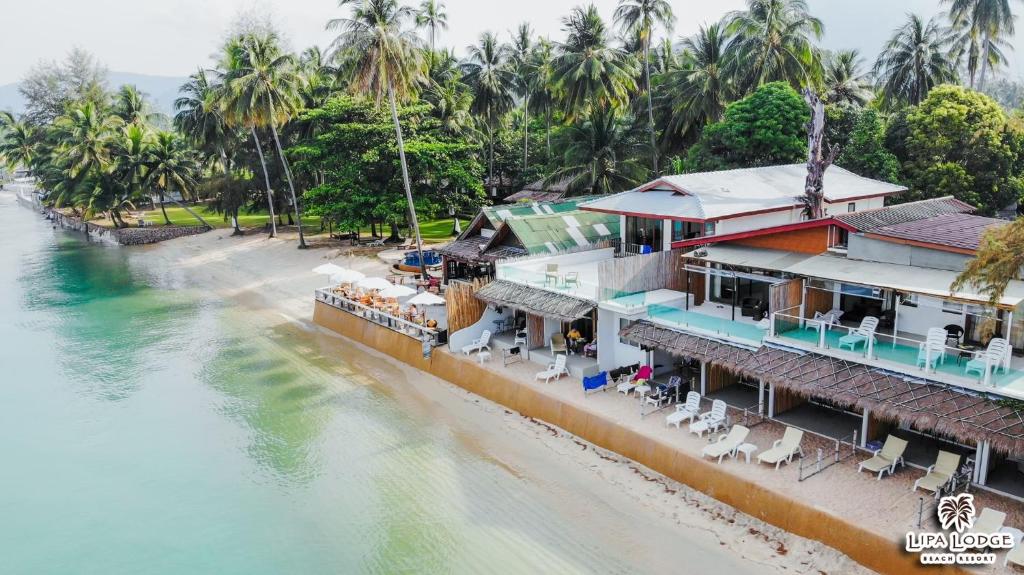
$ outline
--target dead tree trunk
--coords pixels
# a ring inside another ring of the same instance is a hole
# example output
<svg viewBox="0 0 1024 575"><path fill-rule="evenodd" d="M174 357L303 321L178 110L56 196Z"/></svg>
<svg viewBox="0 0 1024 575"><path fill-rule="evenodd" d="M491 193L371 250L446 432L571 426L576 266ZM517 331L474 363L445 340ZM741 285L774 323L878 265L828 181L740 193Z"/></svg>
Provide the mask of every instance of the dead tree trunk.
<svg viewBox="0 0 1024 575"><path fill-rule="evenodd" d="M819 219L825 217L823 180L824 174L828 167L833 163L838 151L838 146L830 145L826 153L824 139L825 115L824 104L815 92L809 88L804 90L804 98L810 108L811 118L807 125L808 145L807 176L805 184L805 193L802 199L808 219Z"/></svg>

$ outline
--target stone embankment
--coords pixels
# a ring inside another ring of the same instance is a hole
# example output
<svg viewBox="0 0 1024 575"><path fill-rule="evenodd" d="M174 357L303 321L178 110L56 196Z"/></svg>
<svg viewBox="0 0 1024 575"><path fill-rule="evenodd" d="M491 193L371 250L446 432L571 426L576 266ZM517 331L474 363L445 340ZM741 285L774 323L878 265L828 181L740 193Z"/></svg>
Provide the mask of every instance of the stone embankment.
<svg viewBox="0 0 1024 575"><path fill-rule="evenodd" d="M212 229L206 226L155 226L139 228L127 228L113 229L86 222L77 217L71 216L46 207L43 211L44 216L56 225L64 229L85 233L92 240L127 246L148 244L160 242L180 237L204 233Z"/></svg>

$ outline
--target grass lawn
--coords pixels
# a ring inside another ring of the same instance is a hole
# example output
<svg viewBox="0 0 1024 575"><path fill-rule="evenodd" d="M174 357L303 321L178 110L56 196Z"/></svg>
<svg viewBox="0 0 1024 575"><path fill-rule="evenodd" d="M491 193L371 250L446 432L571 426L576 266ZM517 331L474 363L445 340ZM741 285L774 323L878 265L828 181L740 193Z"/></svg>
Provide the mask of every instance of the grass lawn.
<svg viewBox="0 0 1024 575"><path fill-rule="evenodd" d="M446 218L421 222L420 227L424 241L435 242L447 241L452 239L453 218ZM190 208L215 228L231 228L230 219L225 220L223 214L214 213L207 205L199 204ZM199 225L198 221L181 207L168 205L165 210L173 225ZM264 226L269 220L267 212L248 213L242 212L239 216L239 224L242 228ZM303 217L303 225L307 235L314 236L320 233L320 220L318 216ZM159 225L164 223L163 216L159 208L155 210L145 210L141 212L142 218L147 222ZM112 227L112 223L104 218L92 221L98 225ZM363 237L370 237L370 228L366 227L360 231ZM136 220L125 217L128 224L134 224ZM468 219L460 222L463 227L468 224Z"/></svg>

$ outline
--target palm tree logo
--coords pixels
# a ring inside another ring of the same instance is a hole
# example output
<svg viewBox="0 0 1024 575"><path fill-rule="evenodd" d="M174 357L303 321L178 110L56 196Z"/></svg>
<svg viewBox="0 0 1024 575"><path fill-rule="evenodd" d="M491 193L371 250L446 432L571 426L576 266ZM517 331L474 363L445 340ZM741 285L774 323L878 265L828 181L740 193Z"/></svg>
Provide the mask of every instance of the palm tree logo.
<svg viewBox="0 0 1024 575"><path fill-rule="evenodd" d="M963 493L955 496L948 496L942 498L938 507L937 512L941 525L944 530L948 530L952 529L958 532L963 532L973 526L976 511L972 494Z"/></svg>

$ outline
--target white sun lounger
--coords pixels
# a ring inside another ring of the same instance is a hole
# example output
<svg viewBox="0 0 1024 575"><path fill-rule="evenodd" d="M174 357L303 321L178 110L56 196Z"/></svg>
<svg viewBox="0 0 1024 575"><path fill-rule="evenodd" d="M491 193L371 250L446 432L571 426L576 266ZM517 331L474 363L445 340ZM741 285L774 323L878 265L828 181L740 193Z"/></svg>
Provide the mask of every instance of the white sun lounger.
<svg viewBox="0 0 1024 575"><path fill-rule="evenodd" d="M465 355L469 355L473 352L477 352L485 349L490 350L489 344L491 336L491 332L488 330L484 330L479 338L473 340L470 344L463 346L461 350Z"/></svg>
<svg viewBox="0 0 1024 575"><path fill-rule="evenodd" d="M763 463L772 464L778 469L782 462L790 463L794 454L799 452L802 458L803 454L801 446L803 431L792 427L786 427L783 438L775 441L771 448L759 454L757 458L759 462Z"/></svg>
<svg viewBox="0 0 1024 575"><path fill-rule="evenodd" d="M737 448L743 444L749 434L749 429L741 425L734 425L727 434L719 437L718 441L705 446L702 451L702 456L707 456L713 458L717 457L720 464L724 456L735 457Z"/></svg>
<svg viewBox="0 0 1024 575"><path fill-rule="evenodd" d="M877 480L880 480L885 472L893 474L897 465L904 465L903 454L907 446L908 442L889 434L881 450L877 451L873 457L860 463L858 468L858 472L866 469L872 472L878 472Z"/></svg>
<svg viewBox="0 0 1024 575"><path fill-rule="evenodd" d="M960 465L961 455L940 450L937 457L936 463L929 467L924 476L915 481L911 491L916 491L919 487L924 490L932 492L937 496L940 491L952 478L956 473Z"/></svg>
<svg viewBox="0 0 1024 575"><path fill-rule="evenodd" d="M689 429L691 433L695 433L702 436L705 431L713 432L726 425L726 411L727 407L724 401L720 400L714 400L711 411L699 415L698 420L690 424Z"/></svg>
<svg viewBox="0 0 1024 575"><path fill-rule="evenodd" d="M549 383L551 378L559 379L563 375L569 375L566 365L567 357L561 353L555 356L555 361L547 366L545 370L537 373L535 377L536 380L544 379L545 383Z"/></svg>
<svg viewBox="0 0 1024 575"><path fill-rule="evenodd" d="M691 424L700 412L700 402L701 398L700 394L694 391L687 392L685 403L676 405L676 411L670 414L666 418L666 425L675 425L678 429L683 421L689 421Z"/></svg>

